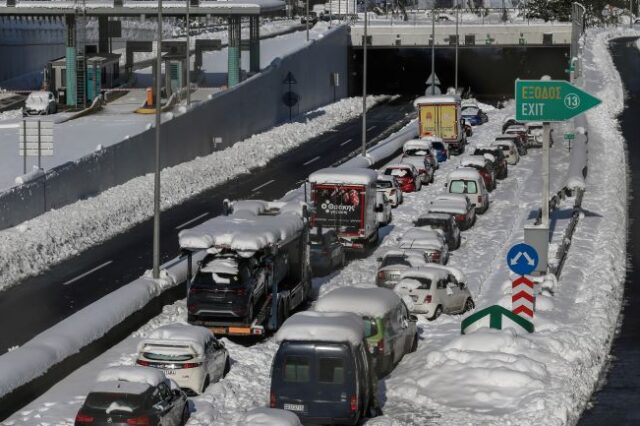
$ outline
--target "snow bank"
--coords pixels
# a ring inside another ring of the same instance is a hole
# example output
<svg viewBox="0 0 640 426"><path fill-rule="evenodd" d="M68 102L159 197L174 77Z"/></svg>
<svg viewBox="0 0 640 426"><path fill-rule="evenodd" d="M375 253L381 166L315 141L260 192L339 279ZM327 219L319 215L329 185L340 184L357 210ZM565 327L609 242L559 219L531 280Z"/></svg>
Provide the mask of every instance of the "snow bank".
<svg viewBox="0 0 640 426"><path fill-rule="evenodd" d="M238 426L244 426L248 425L255 426L300 426L301 424L297 415L289 411L271 408L254 408L246 413L238 423Z"/></svg>
<svg viewBox="0 0 640 426"><path fill-rule="evenodd" d="M279 343L283 341L310 341L333 342L348 342L354 346L360 345L364 338L364 327L362 319L358 316L351 313L341 312L340 313L303 311L295 314L286 320L275 336L275 341Z"/></svg>
<svg viewBox="0 0 640 426"><path fill-rule="evenodd" d="M314 307L315 311L320 312L350 312L364 317L381 318L394 309L398 304L400 300L391 290L384 288L379 288L365 287L361 288L355 287L344 287L332 291L319 299Z"/></svg>
<svg viewBox="0 0 640 426"><path fill-rule="evenodd" d="M92 246L100 244L152 217L153 201L149 194L153 193L153 174L140 177L103 192L97 196L51 211L18 226L0 232L0 269L3 274L0 290L7 288L30 276L41 274L49 268L74 256ZM224 150L163 170L162 175L162 209L166 210L208 189L256 168L264 166L272 159L335 127L335 126L360 116L362 98L349 98L305 114L299 122L287 123L238 143ZM374 96L367 99L369 107L390 98L388 96Z"/></svg>

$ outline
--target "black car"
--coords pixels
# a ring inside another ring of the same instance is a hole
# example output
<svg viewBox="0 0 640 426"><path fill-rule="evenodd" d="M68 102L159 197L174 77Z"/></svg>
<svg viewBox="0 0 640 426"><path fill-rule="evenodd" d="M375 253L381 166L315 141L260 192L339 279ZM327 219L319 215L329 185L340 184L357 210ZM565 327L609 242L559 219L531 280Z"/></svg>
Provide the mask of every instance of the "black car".
<svg viewBox="0 0 640 426"><path fill-rule="evenodd" d="M224 256L218 254L205 257L188 290L187 297L188 323L198 325L208 325L206 322L224 320L242 320L250 324L254 317L254 309L267 293L267 275L266 270L255 257L245 258L235 255Z"/></svg>
<svg viewBox="0 0 640 426"><path fill-rule="evenodd" d="M186 424L189 417L189 408L186 394L176 385L165 378L161 381L153 384L142 382L118 380L98 382L92 391L88 394L75 419L75 426L96 425L112 426L119 425L177 426ZM128 367L128 372L134 369L155 370L145 367Z"/></svg>
<svg viewBox="0 0 640 426"><path fill-rule="evenodd" d="M460 231L455 220L454 215L443 213L428 213L418 217L418 219L414 221L414 226L419 227L428 226L434 229L439 229L443 231L449 248L450 250L454 250L460 247L461 239Z"/></svg>
<svg viewBox="0 0 640 426"><path fill-rule="evenodd" d="M495 160L493 163L496 179L505 179L508 175L508 167L506 158L502 150L499 148L491 146L477 146L474 151L472 155L484 156L484 154L489 154L493 156Z"/></svg>
<svg viewBox="0 0 640 426"><path fill-rule="evenodd" d="M312 270L315 275L325 275L337 268L344 266L345 262L345 252L344 247L339 240L335 231L330 229L324 231L317 229L310 233L310 258Z"/></svg>

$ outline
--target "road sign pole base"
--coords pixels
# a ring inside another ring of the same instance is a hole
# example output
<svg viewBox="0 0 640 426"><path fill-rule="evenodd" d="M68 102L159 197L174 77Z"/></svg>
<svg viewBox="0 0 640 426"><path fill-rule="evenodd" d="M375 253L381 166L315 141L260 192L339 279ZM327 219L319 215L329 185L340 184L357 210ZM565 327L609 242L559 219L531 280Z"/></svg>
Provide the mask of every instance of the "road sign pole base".
<svg viewBox="0 0 640 426"><path fill-rule="evenodd" d="M526 225L524 229L524 237L525 243L533 247L537 252L539 260L535 270L528 275L538 276L547 274L548 264L549 226L531 225Z"/></svg>

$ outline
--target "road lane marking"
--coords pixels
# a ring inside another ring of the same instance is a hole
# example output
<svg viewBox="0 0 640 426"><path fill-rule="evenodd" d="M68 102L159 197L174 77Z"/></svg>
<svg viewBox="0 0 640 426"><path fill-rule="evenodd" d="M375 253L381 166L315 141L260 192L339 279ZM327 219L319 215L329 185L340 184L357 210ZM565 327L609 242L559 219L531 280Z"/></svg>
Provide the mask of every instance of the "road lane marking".
<svg viewBox="0 0 640 426"><path fill-rule="evenodd" d="M340 144L340 146L343 146L351 142L352 140L353 139L349 139L345 141Z"/></svg>
<svg viewBox="0 0 640 426"><path fill-rule="evenodd" d="M264 187L276 181L272 179L272 180L269 181L253 189L252 188L252 192L255 192Z"/></svg>
<svg viewBox="0 0 640 426"><path fill-rule="evenodd" d="M113 262L114 261L110 260L76 277L65 282L63 285L68 285L73 283L107 266Z"/></svg>
<svg viewBox="0 0 640 426"><path fill-rule="evenodd" d="M303 163L303 167L304 166L308 165L316 161L322 157L319 156L317 156L312 159L307 161L308 162Z"/></svg>
<svg viewBox="0 0 640 426"><path fill-rule="evenodd" d="M202 214L180 225L175 228L177 230L178 230L204 217L210 213L208 212L206 212Z"/></svg>
<svg viewBox="0 0 640 426"><path fill-rule="evenodd" d="M367 131L370 131L376 128L378 126L372 126L368 128Z"/></svg>

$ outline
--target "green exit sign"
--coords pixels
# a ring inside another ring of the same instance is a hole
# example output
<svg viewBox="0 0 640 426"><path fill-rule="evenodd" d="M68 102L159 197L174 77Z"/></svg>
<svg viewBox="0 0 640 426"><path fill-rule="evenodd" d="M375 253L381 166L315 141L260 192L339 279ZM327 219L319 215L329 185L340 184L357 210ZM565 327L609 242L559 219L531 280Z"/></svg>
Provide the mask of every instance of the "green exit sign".
<svg viewBox="0 0 640 426"><path fill-rule="evenodd" d="M571 132L566 132L564 135L564 139L567 140L574 140L575 138L575 133Z"/></svg>
<svg viewBox="0 0 640 426"><path fill-rule="evenodd" d="M551 122L567 120L588 110L602 103L599 99L563 80L516 80L515 87L516 113L516 120L524 122L531 121L540 121Z"/></svg>

